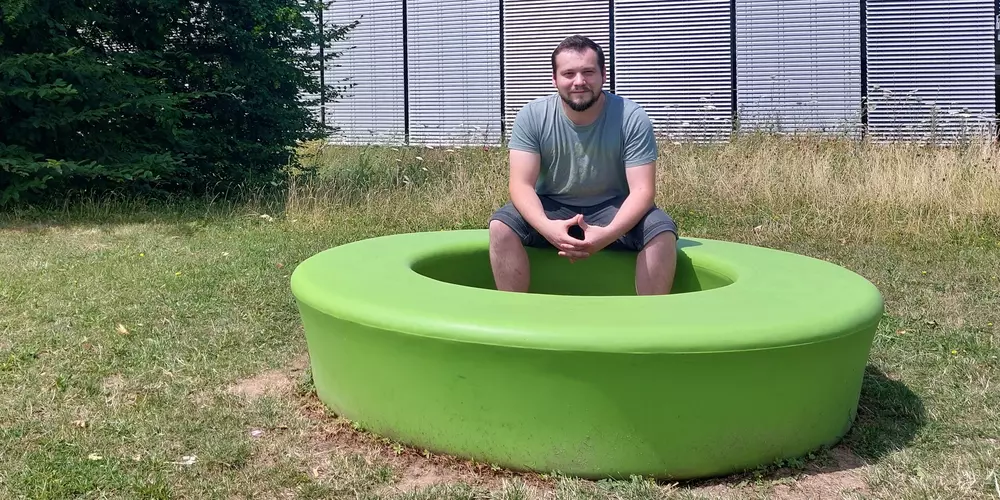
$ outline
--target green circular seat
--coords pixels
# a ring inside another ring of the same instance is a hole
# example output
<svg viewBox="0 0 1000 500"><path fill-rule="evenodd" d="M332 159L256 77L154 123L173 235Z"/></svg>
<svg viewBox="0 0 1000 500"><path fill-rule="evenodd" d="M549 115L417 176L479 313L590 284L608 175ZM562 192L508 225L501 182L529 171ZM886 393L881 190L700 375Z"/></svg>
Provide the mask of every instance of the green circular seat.
<svg viewBox="0 0 1000 500"><path fill-rule="evenodd" d="M718 240L683 238L678 242L678 270L671 295L635 296L635 253L607 250L572 264L551 250L529 248L533 286L529 293L500 292L494 289L486 229L399 234L349 243L318 253L298 265L290 280L304 327L317 395L330 409L375 433L415 447L515 469L558 473L591 478L637 475L683 479L725 474L804 454L842 439L854 420L868 353L884 308L880 292L864 278L833 263L782 251Z"/></svg>

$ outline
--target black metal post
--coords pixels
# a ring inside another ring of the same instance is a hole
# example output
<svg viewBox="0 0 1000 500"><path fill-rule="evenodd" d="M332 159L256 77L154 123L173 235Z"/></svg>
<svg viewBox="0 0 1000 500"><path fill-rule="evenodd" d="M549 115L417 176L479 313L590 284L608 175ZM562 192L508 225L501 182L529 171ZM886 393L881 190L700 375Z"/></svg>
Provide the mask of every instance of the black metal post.
<svg viewBox="0 0 1000 500"><path fill-rule="evenodd" d="M614 0L609 0L609 46L607 55L609 71L609 89L612 94L616 93L615 53L616 55L615 42L615 9Z"/></svg>
<svg viewBox="0 0 1000 500"><path fill-rule="evenodd" d="M860 0L860 60L861 100L862 104L861 113L862 137L866 136L868 132L868 124L869 120L868 111L869 102L868 85L867 28L867 0Z"/></svg>
<svg viewBox="0 0 1000 500"><path fill-rule="evenodd" d="M498 14L499 18L499 67L500 107L500 140L502 144L506 136L506 110L505 87L505 60L504 13L504 0L498 0L498 4L499 10Z"/></svg>
<svg viewBox="0 0 1000 500"><path fill-rule="evenodd" d="M731 129L736 132L738 125L738 107L737 76L737 48L736 41L737 37L736 18L736 0L730 0L730 73L731 95Z"/></svg>
<svg viewBox="0 0 1000 500"><path fill-rule="evenodd" d="M994 117L995 115L994 127L996 127L996 138L1000 141L1000 42L1000 12L1000 0L993 1L993 99Z"/></svg>
<svg viewBox="0 0 1000 500"><path fill-rule="evenodd" d="M402 15L403 57L403 71L404 117L404 144L409 145L410 141L410 125L409 84L409 78L408 29L408 9L406 0L402 0Z"/></svg>

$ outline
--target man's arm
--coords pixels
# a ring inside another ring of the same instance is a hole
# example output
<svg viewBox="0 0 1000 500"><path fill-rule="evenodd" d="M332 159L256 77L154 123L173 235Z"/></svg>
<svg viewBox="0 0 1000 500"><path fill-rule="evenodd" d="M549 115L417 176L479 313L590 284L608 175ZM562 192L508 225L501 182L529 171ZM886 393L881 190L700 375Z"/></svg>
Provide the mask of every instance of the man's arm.
<svg viewBox="0 0 1000 500"><path fill-rule="evenodd" d="M582 245L573 237L568 234L568 228L581 220L581 216L563 221L555 221L548 219L535 188L541 169L541 146L539 142L540 135L536 128L537 124L530 103L518 113L513 124L509 146L509 177L508 186L511 202L527 223L556 248L566 251L579 249Z"/></svg>
<svg viewBox="0 0 1000 500"><path fill-rule="evenodd" d="M516 115L511 132L509 147L509 176L508 187L511 202L524 219L538 231L545 216L542 205L535 190L535 185L540 174L540 168L541 162L539 136L537 129L537 123L531 102L522 108Z"/></svg>
<svg viewBox="0 0 1000 500"><path fill-rule="evenodd" d="M655 192L656 161L658 150L652 123L645 111L639 108L627 117L625 124L624 164L629 193L612 222L607 226L608 238L613 241L629 231L654 204Z"/></svg>
<svg viewBox="0 0 1000 500"><path fill-rule="evenodd" d="M570 219L558 221L550 220L545 213L540 200L535 190L535 184L540 173L540 156L536 153L512 149L509 154L510 162L509 188L511 201L517 210L525 220L529 224L544 238L559 250L569 252L582 251L583 244L568 234L569 226L573 225L582 220L582 216Z"/></svg>
<svg viewBox="0 0 1000 500"><path fill-rule="evenodd" d="M534 188L540 172L540 154L526 151L511 149L509 153L509 179L508 186L511 202L524 219L537 231L546 218L542 205Z"/></svg>
<svg viewBox="0 0 1000 500"><path fill-rule="evenodd" d="M653 205L655 197L655 181L656 165L654 161L642 165L626 168L626 176L630 192L612 221L606 228L609 234L607 239L612 242L625 234L640 221L642 217Z"/></svg>

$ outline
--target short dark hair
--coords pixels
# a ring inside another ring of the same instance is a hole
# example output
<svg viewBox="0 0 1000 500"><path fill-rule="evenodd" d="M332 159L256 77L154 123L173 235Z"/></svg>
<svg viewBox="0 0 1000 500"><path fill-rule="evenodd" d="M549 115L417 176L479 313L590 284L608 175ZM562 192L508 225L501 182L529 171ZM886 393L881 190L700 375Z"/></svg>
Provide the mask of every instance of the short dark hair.
<svg viewBox="0 0 1000 500"><path fill-rule="evenodd" d="M556 58L558 54L566 50L580 51L581 52L587 49L591 49L595 51L597 55L598 64L601 71L605 72L605 55L600 45L596 43L588 37L580 35L574 35L566 38L554 49L551 58L551 62L553 74L556 72Z"/></svg>

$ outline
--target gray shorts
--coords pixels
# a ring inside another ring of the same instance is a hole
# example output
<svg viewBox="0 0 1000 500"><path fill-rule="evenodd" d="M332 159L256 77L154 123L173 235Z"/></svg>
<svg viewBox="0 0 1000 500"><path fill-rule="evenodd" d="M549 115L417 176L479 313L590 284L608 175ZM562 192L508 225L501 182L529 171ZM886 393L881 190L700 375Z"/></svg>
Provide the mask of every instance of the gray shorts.
<svg viewBox="0 0 1000 500"><path fill-rule="evenodd" d="M607 247L609 249L638 251L645 247L653 238L664 232L671 232L678 238L678 230L673 218L654 205L631 230ZM585 207L566 205L540 195L539 197L544 211L549 219L568 219L582 213L585 221L591 225L606 226L611 223L624 201L624 197L617 197L597 205ZM535 247L551 247L550 243L533 228L520 214L510 201L492 214L490 221L499 220L511 228L520 238L523 245ZM579 238L582 234L579 227L573 227L570 232Z"/></svg>

